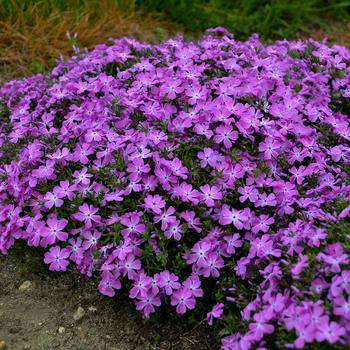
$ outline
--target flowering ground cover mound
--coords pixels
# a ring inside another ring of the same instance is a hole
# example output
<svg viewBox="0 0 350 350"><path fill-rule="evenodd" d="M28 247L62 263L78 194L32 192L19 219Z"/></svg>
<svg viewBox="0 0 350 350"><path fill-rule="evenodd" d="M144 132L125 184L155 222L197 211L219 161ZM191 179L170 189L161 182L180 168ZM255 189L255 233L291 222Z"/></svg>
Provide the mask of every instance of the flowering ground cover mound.
<svg viewBox="0 0 350 350"><path fill-rule="evenodd" d="M61 272L73 267L85 275L98 277L100 292L110 297L117 295L120 289L127 290L137 309L146 317L159 310L173 310L180 314L205 315L209 324L223 324L222 349L300 348L321 343L329 348L350 345L350 268L349 264L350 232L350 147L350 51L340 46L329 47L316 41L280 41L265 47L254 34L247 42L239 42L223 29L210 30L199 42L185 42L180 36L158 45L148 45L126 38L114 41L59 63L49 76L37 75L27 79L7 83L1 88L0 251L6 254L16 240L25 240L29 246L41 247L50 270Z"/></svg>

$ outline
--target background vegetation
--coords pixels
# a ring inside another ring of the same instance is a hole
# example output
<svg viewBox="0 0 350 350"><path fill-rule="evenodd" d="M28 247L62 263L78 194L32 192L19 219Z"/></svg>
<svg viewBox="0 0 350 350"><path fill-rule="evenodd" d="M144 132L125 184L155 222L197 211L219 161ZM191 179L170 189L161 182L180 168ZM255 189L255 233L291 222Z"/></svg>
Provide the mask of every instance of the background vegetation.
<svg viewBox="0 0 350 350"><path fill-rule="evenodd" d="M245 39L252 33L257 32L264 40L280 38L286 38L291 39L300 33L306 33L314 29L328 26L330 21L340 21L346 23L350 17L350 1L330 0L137 0L137 4L149 10L154 10L166 13L171 20L181 23L187 31L194 32L203 30L209 27L223 26L233 32L238 39Z"/></svg>
<svg viewBox="0 0 350 350"><path fill-rule="evenodd" d="M127 36L150 42L160 40L176 31L177 26L167 19L165 15L137 8L134 1L124 0L0 0L0 83L6 80L46 70L55 63L55 59L61 54L66 55L72 54L72 45L91 48L97 44L106 42L110 37L115 38ZM77 32L78 37L69 41L66 34L68 30L72 36Z"/></svg>
<svg viewBox="0 0 350 350"><path fill-rule="evenodd" d="M350 44L350 0L0 0L0 84L6 80L45 71L51 67L60 53L67 56L71 54L73 45L90 48L99 43L105 42L111 37L115 38L127 36L150 42L157 42L180 31L189 37L198 36L208 27L223 26L229 29L239 39L244 39L256 31L266 41L282 38L292 38L312 36L318 39L328 36L331 41L346 45ZM72 35L78 31L77 39L68 40L66 34L68 30Z"/></svg>

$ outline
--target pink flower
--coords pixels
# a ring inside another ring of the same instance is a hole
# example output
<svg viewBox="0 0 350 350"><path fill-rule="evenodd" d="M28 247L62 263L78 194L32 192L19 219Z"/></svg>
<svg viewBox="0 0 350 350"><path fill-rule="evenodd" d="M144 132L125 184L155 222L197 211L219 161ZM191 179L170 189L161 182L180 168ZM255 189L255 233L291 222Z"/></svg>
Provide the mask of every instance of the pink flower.
<svg viewBox="0 0 350 350"><path fill-rule="evenodd" d="M261 232L267 232L270 228L269 226L273 224L274 223L274 219L264 214L259 217L255 218L252 223L252 232L256 234L256 233Z"/></svg>
<svg viewBox="0 0 350 350"><path fill-rule="evenodd" d="M201 185L200 189L202 193L200 195L200 200L204 202L208 207L213 207L215 204L214 200L218 200L222 199L223 196L221 192L220 191L219 187L215 186L206 185L202 186Z"/></svg>
<svg viewBox="0 0 350 350"><path fill-rule="evenodd" d="M177 216L171 215L175 213L175 208L171 207L169 207L169 208L159 215L154 217L154 222L157 223L161 221L161 229L164 231L168 228L170 224L172 224L176 222L176 217Z"/></svg>
<svg viewBox="0 0 350 350"><path fill-rule="evenodd" d="M226 148L231 148L233 143L238 139L238 133L237 131L233 131L233 129L231 125L221 125L215 129L216 133L214 137L214 142L218 143L219 145L222 141L225 147Z"/></svg>
<svg viewBox="0 0 350 350"><path fill-rule="evenodd" d="M134 280L138 274L135 272L141 269L141 264L140 260L134 258L136 257L132 254L128 254L126 258L122 263L121 272L123 272L124 276L127 275L129 280Z"/></svg>
<svg viewBox="0 0 350 350"><path fill-rule="evenodd" d="M79 207L79 212L74 214L73 213L73 218L79 221L84 222L86 228L91 228L93 222L98 224L101 220L101 216L97 215L95 215L98 211L98 209L93 207L92 205L87 205L89 204L85 203L83 205Z"/></svg>
<svg viewBox="0 0 350 350"><path fill-rule="evenodd" d="M184 231L183 225L180 225L180 221L178 220L177 220L173 223L171 223L167 230L164 233L165 237L169 239L172 237L177 241L179 241Z"/></svg>
<svg viewBox="0 0 350 350"><path fill-rule="evenodd" d="M136 309L139 311L143 311L144 314L147 318L151 313L155 312L155 310L154 306L160 307L159 306L161 305L161 301L159 297L160 296L154 295L152 291L148 291L145 295L140 295L136 302Z"/></svg>
<svg viewBox="0 0 350 350"><path fill-rule="evenodd" d="M150 209L155 213L158 214L160 214L165 206L165 201L161 196L157 195L151 196L153 195L147 195L144 200L145 204L145 208Z"/></svg>
<svg viewBox="0 0 350 350"><path fill-rule="evenodd" d="M62 250L59 246L55 246L50 248L49 252L45 253L44 257L44 261L46 264L50 264L49 269L52 271L66 271L66 269L69 264L67 260L70 254L68 249L64 248Z"/></svg>
<svg viewBox="0 0 350 350"><path fill-rule="evenodd" d="M152 278L148 276L144 273L140 273L137 277L137 278L134 282L134 287L130 290L129 294L130 298L134 299L135 298L139 296L143 296L147 295L147 292L152 282Z"/></svg>
<svg viewBox="0 0 350 350"><path fill-rule="evenodd" d="M175 291L171 298L171 305L173 306L177 306L176 308L176 312L180 314L182 314L186 313L187 309L194 309L196 303L191 291L189 289L185 288L178 289L180 290Z"/></svg>
<svg viewBox="0 0 350 350"><path fill-rule="evenodd" d="M126 229L121 230L122 235L125 237L132 235L138 236L143 233L144 233L146 229L146 225L141 222L140 221L140 214L136 212L131 212L133 213L128 213L124 215L123 216L120 220L121 224L127 227Z"/></svg>
<svg viewBox="0 0 350 350"><path fill-rule="evenodd" d="M60 198L62 198L66 197L70 200L72 200L74 197L74 192L76 189L76 185L70 185L69 181L61 181L59 186L57 186L55 187L53 192Z"/></svg>
<svg viewBox="0 0 350 350"><path fill-rule="evenodd" d="M344 336L345 336L345 330L344 328L333 321L330 322L322 325L323 326L318 329L317 335L316 333L316 338L318 342L327 341L332 344L333 344L337 342Z"/></svg>
<svg viewBox="0 0 350 350"><path fill-rule="evenodd" d="M251 323L249 326L249 331L250 329L252 339L255 341L259 341L266 335L273 333L274 329L274 326L268 323L266 319L262 313L259 313L254 315L254 317L255 323Z"/></svg>
<svg viewBox="0 0 350 350"><path fill-rule="evenodd" d="M203 295L203 291L201 287L201 282L198 276L194 275L189 277L184 281L183 286L187 289L191 291L193 296L196 298L204 296Z"/></svg>
<svg viewBox="0 0 350 350"><path fill-rule="evenodd" d="M102 275L102 278L98 286L98 290L99 290L101 294L111 297L115 297L115 292L116 288L117 290L121 288L121 283L119 279L118 280L118 275L109 271L103 271L101 277Z"/></svg>
<svg viewBox="0 0 350 350"><path fill-rule="evenodd" d="M170 271L165 270L160 273L158 283L159 287L163 288L166 294L167 295L171 295L173 294L173 290L176 290L180 288L180 283L178 282L178 278L175 274L168 272Z"/></svg>
<svg viewBox="0 0 350 350"><path fill-rule="evenodd" d="M43 238L42 242L42 246L46 247L47 245L51 245L55 243L59 240L60 241L66 241L68 237L68 234L62 230L67 226L68 222L68 221L64 219L59 220L56 216L53 216L47 220L47 226L49 227L42 227L40 231L40 233Z"/></svg>
<svg viewBox="0 0 350 350"><path fill-rule="evenodd" d="M46 208L50 209L53 207L61 207L63 204L64 203L62 199L60 199L64 197L56 192L57 193L53 192L48 192L45 194L44 201L45 201L44 204Z"/></svg>
<svg viewBox="0 0 350 350"><path fill-rule="evenodd" d="M235 248L238 248L242 246L244 241L240 240L240 235L237 233L234 234L229 236L225 236L224 239L226 242L225 249L228 254L231 255L235 253Z"/></svg>
<svg viewBox="0 0 350 350"><path fill-rule="evenodd" d="M181 213L181 218L183 218L187 223L189 228L193 228L197 233L200 233L202 230L200 226L201 224L200 219L196 217L196 213L193 211L188 211L188 210L186 211Z"/></svg>
<svg viewBox="0 0 350 350"><path fill-rule="evenodd" d="M265 142L261 142L259 145L259 151L264 153L264 158L267 160L269 160L277 157L279 153L278 151L280 150L280 143L273 139L274 138L267 137L265 140Z"/></svg>
<svg viewBox="0 0 350 350"><path fill-rule="evenodd" d="M219 303L221 304L216 304L211 311L207 313L206 318L207 321L210 326L213 324L214 319L220 319L223 313L224 305L223 303Z"/></svg>
<svg viewBox="0 0 350 350"><path fill-rule="evenodd" d="M228 205L224 204L220 215L219 222L222 225L228 225L232 224L238 229L242 229L243 227L243 223L247 220L247 216L244 212L240 210L230 209Z"/></svg>

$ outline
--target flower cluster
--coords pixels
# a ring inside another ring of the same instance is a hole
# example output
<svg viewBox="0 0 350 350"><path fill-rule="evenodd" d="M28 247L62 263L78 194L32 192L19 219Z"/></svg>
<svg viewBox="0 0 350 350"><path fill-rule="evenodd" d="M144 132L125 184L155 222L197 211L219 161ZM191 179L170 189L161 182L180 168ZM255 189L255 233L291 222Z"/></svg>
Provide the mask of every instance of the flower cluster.
<svg viewBox="0 0 350 350"><path fill-rule="evenodd" d="M0 90L0 250L5 255L16 240L24 240L28 246L41 247L50 270L63 271L71 267L88 276L97 276L100 293L113 297L122 287L127 290L137 309L147 317L161 307L174 308L178 314L193 313L199 306L206 309L208 324L222 322L231 334L222 339L222 349L268 348L274 344L281 347L302 348L308 343L324 342L343 345L350 343L350 262L349 258L350 168L350 51L340 46L329 47L313 40L291 42L282 40L265 47L254 34L247 42L238 42L222 28L211 30L198 42L186 42L180 36L158 45L148 45L126 38L114 41L60 62L48 76L39 75L5 84Z"/></svg>

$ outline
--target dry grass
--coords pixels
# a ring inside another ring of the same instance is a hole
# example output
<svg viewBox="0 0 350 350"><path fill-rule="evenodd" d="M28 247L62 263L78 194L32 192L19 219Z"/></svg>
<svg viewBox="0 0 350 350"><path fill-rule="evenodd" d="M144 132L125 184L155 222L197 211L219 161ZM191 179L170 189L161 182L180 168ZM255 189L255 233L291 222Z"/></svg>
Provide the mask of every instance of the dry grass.
<svg viewBox="0 0 350 350"><path fill-rule="evenodd" d="M335 21L330 19L327 21L328 25L322 28L311 30L308 36L316 40L321 40L327 37L327 42L330 44L336 44L345 46L350 47L350 22L346 23L345 22Z"/></svg>
<svg viewBox="0 0 350 350"><path fill-rule="evenodd" d="M38 72L46 72L54 63L56 58L61 54L67 57L72 54L72 42L68 42L66 35L67 30L71 33L78 32L78 46L91 48L97 44L106 42L110 38L116 38L126 36L149 42L156 42L183 29L166 19L164 14L140 11L135 4L136 0L0 0L0 84L9 79L18 78ZM328 26L321 26L321 29L310 28L310 32L304 35L313 37L318 40L328 37L330 43L335 43L350 46L350 23L339 22L327 20Z"/></svg>
<svg viewBox="0 0 350 350"><path fill-rule="evenodd" d="M11 5L11 13L5 13L4 8L0 8L0 83L10 79L17 78L37 72L46 70L60 54L67 56L73 52L66 35L67 30L71 33L78 32L77 40L80 46L90 48L99 43L106 42L110 37L115 38L127 36L150 42L158 41L169 35L173 34L177 27L165 20L162 15L155 13L142 13L137 10L133 1L108 0L92 1L87 1L80 7L68 7L69 9L56 8L47 6L47 2L30 1L27 7L20 6L16 0L8 0Z"/></svg>

